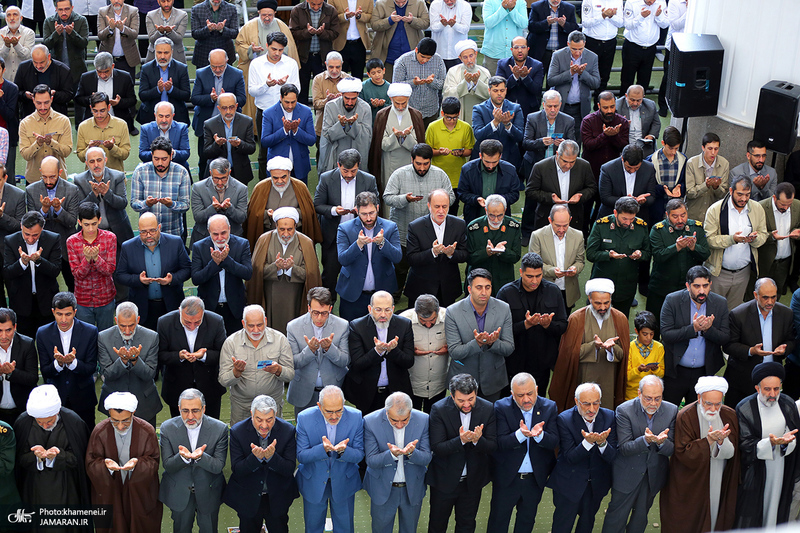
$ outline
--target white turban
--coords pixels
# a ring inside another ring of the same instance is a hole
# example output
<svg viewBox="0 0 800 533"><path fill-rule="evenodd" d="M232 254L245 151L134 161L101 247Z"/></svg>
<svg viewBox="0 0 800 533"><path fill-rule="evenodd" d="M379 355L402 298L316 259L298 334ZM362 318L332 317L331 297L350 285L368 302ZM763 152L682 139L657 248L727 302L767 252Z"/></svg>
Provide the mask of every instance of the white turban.
<svg viewBox="0 0 800 533"><path fill-rule="evenodd" d="M29 396L26 407L27 414L35 418L47 418L58 414L61 408L61 400L57 388L51 384L47 384L36 387L32 390Z"/></svg>
<svg viewBox="0 0 800 533"><path fill-rule="evenodd" d="M404 83L391 83L388 89L387 94L388 98L399 97L410 97L412 94L412 88L410 84Z"/></svg>
<svg viewBox="0 0 800 533"><path fill-rule="evenodd" d="M268 161L267 166L267 171L270 172L274 170L283 170L291 172L293 168L293 163L289 158L280 156L275 156Z"/></svg>
<svg viewBox="0 0 800 533"><path fill-rule="evenodd" d="M457 56L460 56L462 52L468 49L471 49L477 52L478 48L476 42L470 39L466 39L458 42L454 45L454 49Z"/></svg>
<svg viewBox="0 0 800 533"><path fill-rule="evenodd" d="M296 208L288 206L284 206L273 211L273 220L277 223L278 220L285 218L290 218L294 220L295 224L299 223L299 214Z"/></svg>
<svg viewBox="0 0 800 533"><path fill-rule="evenodd" d="M587 296L594 292L600 292L604 293L613 294L615 290L615 286L613 281L609 279L605 278L595 278L587 281L585 287L585 292Z"/></svg>
<svg viewBox="0 0 800 533"><path fill-rule="evenodd" d="M106 397L104 404L105 411L112 409L119 411L124 411L135 412L138 406L138 400L135 395L129 392L115 392Z"/></svg>
<svg viewBox="0 0 800 533"><path fill-rule="evenodd" d="M362 81L356 78L348 78L341 81L337 84L337 91L341 93L360 93L362 90Z"/></svg>
<svg viewBox="0 0 800 533"><path fill-rule="evenodd" d="M697 383L695 386L695 392L699 395L711 391L718 391L723 393L724 396L728 389L728 383L725 378L717 376L704 376L699 378Z"/></svg>

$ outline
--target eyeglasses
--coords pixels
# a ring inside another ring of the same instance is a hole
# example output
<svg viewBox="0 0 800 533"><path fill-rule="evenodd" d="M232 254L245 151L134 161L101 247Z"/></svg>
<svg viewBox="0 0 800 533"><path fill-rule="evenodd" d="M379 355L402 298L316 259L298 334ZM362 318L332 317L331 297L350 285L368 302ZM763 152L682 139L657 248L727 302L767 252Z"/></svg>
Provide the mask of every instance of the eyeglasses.
<svg viewBox="0 0 800 533"><path fill-rule="evenodd" d="M528 49L528 46L524 45L514 45L513 47L512 45L512 50L523 50Z"/></svg>
<svg viewBox="0 0 800 533"><path fill-rule="evenodd" d="M344 410L344 408L341 409L333 411L322 409L323 414L327 415L328 416L334 415L338 416L343 414Z"/></svg>
<svg viewBox="0 0 800 533"><path fill-rule="evenodd" d="M643 396L641 397L644 403L652 404L653 403L657 403L662 401L662 396L652 397L647 396Z"/></svg>
<svg viewBox="0 0 800 533"><path fill-rule="evenodd" d="M203 409L190 409L192 410L186 409L181 409L180 411L182 415L187 415L191 413L193 415L197 415L201 414L202 410Z"/></svg>
<svg viewBox="0 0 800 533"><path fill-rule="evenodd" d="M492 220L501 220L504 218L505 214L506 213L496 214L498 215L487 213L487 218L491 219Z"/></svg>
<svg viewBox="0 0 800 533"><path fill-rule="evenodd" d="M714 402L708 402L703 400L702 402L705 407L713 407L717 409L718 409L722 406L722 402L712 403Z"/></svg>
<svg viewBox="0 0 800 533"><path fill-rule="evenodd" d="M585 408L594 407L598 407L602 404L601 403L600 401L592 402L585 402L579 401L580 405Z"/></svg>
<svg viewBox="0 0 800 533"><path fill-rule="evenodd" d="M139 233L143 235L153 235L157 234L159 230L156 228L154 229L141 229L140 228Z"/></svg>
<svg viewBox="0 0 800 533"><path fill-rule="evenodd" d="M449 121L454 122L458 120L458 115L452 116L444 115L443 118L445 121Z"/></svg>
<svg viewBox="0 0 800 533"><path fill-rule="evenodd" d="M315 318L326 318L329 316L330 312L326 311L311 311L311 316Z"/></svg>

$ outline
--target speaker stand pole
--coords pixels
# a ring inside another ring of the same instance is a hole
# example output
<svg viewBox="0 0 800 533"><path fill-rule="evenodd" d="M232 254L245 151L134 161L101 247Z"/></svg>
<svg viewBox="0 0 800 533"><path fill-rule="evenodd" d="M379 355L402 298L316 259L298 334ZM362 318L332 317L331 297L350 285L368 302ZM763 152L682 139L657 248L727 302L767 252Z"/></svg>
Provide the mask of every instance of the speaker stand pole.
<svg viewBox="0 0 800 533"><path fill-rule="evenodd" d="M681 140L682 138L681 144L679 148L679 151L683 152L683 147L686 142L687 131L688 127L688 117L686 117L682 119L681 134Z"/></svg>
<svg viewBox="0 0 800 533"><path fill-rule="evenodd" d="M776 160L777 156L777 152L774 152L773 150L772 162L771 166L773 167L771 168L775 168Z"/></svg>

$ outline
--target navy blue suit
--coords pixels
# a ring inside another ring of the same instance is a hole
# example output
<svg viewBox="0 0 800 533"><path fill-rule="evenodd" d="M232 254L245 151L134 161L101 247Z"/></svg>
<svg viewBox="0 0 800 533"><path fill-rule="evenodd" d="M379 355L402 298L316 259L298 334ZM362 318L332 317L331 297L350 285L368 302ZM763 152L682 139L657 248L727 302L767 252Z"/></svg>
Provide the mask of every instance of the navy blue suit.
<svg viewBox="0 0 800 533"><path fill-rule="evenodd" d="M572 531L576 516L580 515L575 533L590 533L593 529L596 514L603 499L610 489L612 481L612 467L617 451L617 442L615 412L605 408L600 408L594 420L593 432L600 433L611 428L605 449L602 453L596 444L588 451L582 444L584 439L580 431L589 431L576 406L561 413L557 420L560 439L560 449L557 463L547 485L553 489L554 503L556 507L553 518L552 533L567 533Z"/></svg>
<svg viewBox="0 0 800 533"><path fill-rule="evenodd" d="M19 90L16 84L8 80L3 80L2 88L3 94L0 98L0 114L6 122L6 128L9 133L9 146L14 147L18 145L19 135L18 100Z"/></svg>
<svg viewBox="0 0 800 533"><path fill-rule="evenodd" d="M363 250L358 247L357 241L359 233L365 228L358 217L350 221L340 224L337 231L337 247L339 261L342 267L335 291L345 300L352 302L359 298L363 289L367 268L368 255L366 245ZM393 221L378 217L374 229L374 236L383 230L385 244L380 248L373 245L371 262L373 274L375 279L375 290L383 290L393 293L397 291L397 282L393 266L402 259L402 253L397 226Z"/></svg>
<svg viewBox="0 0 800 533"><path fill-rule="evenodd" d="M548 0L540 0L533 3L530 8L527 40L531 56L541 61L545 53L551 29L551 25L547 23L547 17L551 15L551 9ZM558 43L557 50L567 46L567 38L570 32L578 29L574 5L562 1L557 10L558 17L565 16L566 20L565 25L557 27Z"/></svg>
<svg viewBox="0 0 800 533"><path fill-rule="evenodd" d="M161 233L160 239L161 261L161 272L159 277L163 277L168 273L172 273L172 282L168 285L161 286L163 300L167 311L176 310L184 298L183 284L191 276L191 264L182 239L177 236ZM129 287L129 299L138 306L140 319L143 323L147 320L148 308L148 287L142 283L139 278L140 273L146 270L144 254L144 245L139 237L135 237L123 243L114 279L119 283Z"/></svg>
<svg viewBox="0 0 800 533"><path fill-rule="evenodd" d="M460 201L464 203L463 217L467 224L479 217L484 215L484 209L478 204L478 198L483 196L482 162L478 159L469 162L462 167L459 179L457 194ZM501 195L507 200L507 206L506 215L511 216L511 207L519 198L519 186L520 182L515 167L510 163L503 160L498 163L496 186L494 193ZM517 149L513 145L511 149Z"/></svg>
<svg viewBox="0 0 800 533"><path fill-rule="evenodd" d="M526 115L524 114L520 105L507 99L503 101L502 111L513 113L510 130L506 130L502 122L495 131L492 127L494 105L490 98L480 104L473 107L473 127L475 139L475 148L472 153L471 159L476 160L479 156L481 142L486 139L495 139L500 141L504 146L501 159L508 162L515 167L521 170L522 158L519 147L524 137ZM473 220L465 218L467 222ZM519 182L516 187L519 188Z"/></svg>
<svg viewBox="0 0 800 533"><path fill-rule="evenodd" d="M507 531L513 509L516 507L517 512L514 531L531 531L534 525L537 509L548 478L556 463L554 450L559 444L557 420L558 411L555 402L539 395L531 413L530 430L537 424L544 422L542 437L540 441L522 436L522 443L519 439L520 421L524 421L523 413L511 395L510 396L499 400L494 405L497 428L497 449L494 455L495 463L491 509L489 520L488 531ZM526 453L530 459L532 477L521 480L519 475Z"/></svg>
<svg viewBox="0 0 800 533"><path fill-rule="evenodd" d="M513 56L502 59L498 62L496 74L507 80L507 90L506 99L521 105L525 118L531 113L539 110L541 102L544 73L544 67L540 61L529 56L525 61L525 66L531 69L530 73L522 79L516 79L511 70L516 63Z"/></svg>
<svg viewBox="0 0 800 533"><path fill-rule="evenodd" d="M278 417L267 438L267 446L276 440L275 452L269 462L261 462L252 453L250 444L261 445L260 437L254 427L250 417L234 425L230 431L230 441L231 475L221 500L237 512L241 522L255 517L259 522L266 517L269 531L280 531L280 528L273 528L271 521L280 521L282 517L288 522L288 511L293 502L299 495L294 475L296 460L296 438L294 426ZM269 499L269 512L262 517L259 512L265 480Z"/></svg>
<svg viewBox="0 0 800 533"><path fill-rule="evenodd" d="M317 143L312 114L308 106L298 103L294 109L292 116L294 120L301 119L297 132L292 132L287 135L284 130L282 120L284 113L280 101L264 111L261 128L261 146L268 149L267 159L277 156L289 157L289 152L291 148L294 165L293 176L307 184L307 176L311 168L309 153L309 147Z"/></svg>
<svg viewBox="0 0 800 533"><path fill-rule="evenodd" d="M212 115L217 104L210 96L211 90L215 88L214 75L209 65L197 70L191 97L191 101L194 106L194 115L192 124L195 134L199 137L203 135L203 125ZM235 94L240 111L244 107L246 100L245 85L242 71L232 66L227 65L222 77L223 92Z"/></svg>
<svg viewBox="0 0 800 533"><path fill-rule="evenodd" d="M189 142L188 129L188 124L173 120L173 121L168 131L169 139L172 144L175 154L173 161L189 170L188 160L191 150ZM153 121L143 125L140 131L139 157L142 162L152 162L152 153L150 149L151 144L154 139L160 136L160 131L157 122Z"/></svg>
<svg viewBox="0 0 800 533"><path fill-rule="evenodd" d="M155 59L141 66L139 97L141 104L137 119L142 125L154 120L154 107L161 99L161 94L158 90L158 82L161 77L159 67ZM174 85L168 95L168 99L175 107L175 120L187 124L189 123L189 117L186 105L191 96L188 69L186 65L172 58L168 66L168 77L172 79Z"/></svg>
<svg viewBox="0 0 800 533"><path fill-rule="evenodd" d="M70 345L66 351L62 345L56 321L39 328L36 335L36 342L42 376L45 382L56 386L63 406L77 412L88 424L84 414L90 411L93 428L94 411L97 401L94 381L92 377L97 367L97 353L98 329L93 325L74 319ZM55 365L54 347L58 348L59 352L66 356L74 347L76 367L73 371L64 365L59 373Z"/></svg>

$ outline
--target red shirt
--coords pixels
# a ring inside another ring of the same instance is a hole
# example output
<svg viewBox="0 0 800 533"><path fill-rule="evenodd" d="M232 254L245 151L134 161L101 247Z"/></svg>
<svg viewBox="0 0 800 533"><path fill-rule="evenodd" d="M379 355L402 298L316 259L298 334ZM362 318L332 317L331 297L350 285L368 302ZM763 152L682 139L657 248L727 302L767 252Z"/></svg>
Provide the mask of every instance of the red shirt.
<svg viewBox="0 0 800 533"><path fill-rule="evenodd" d="M84 307L101 307L110 303L114 300L116 293L113 276L116 266L116 236L110 231L98 229L98 235L94 242L90 243L83 238L82 231L72 235L67 239L67 247L69 262L75 281L75 294L78 304ZM83 252L84 246L99 246L99 254L96 260L91 262L87 260Z"/></svg>

